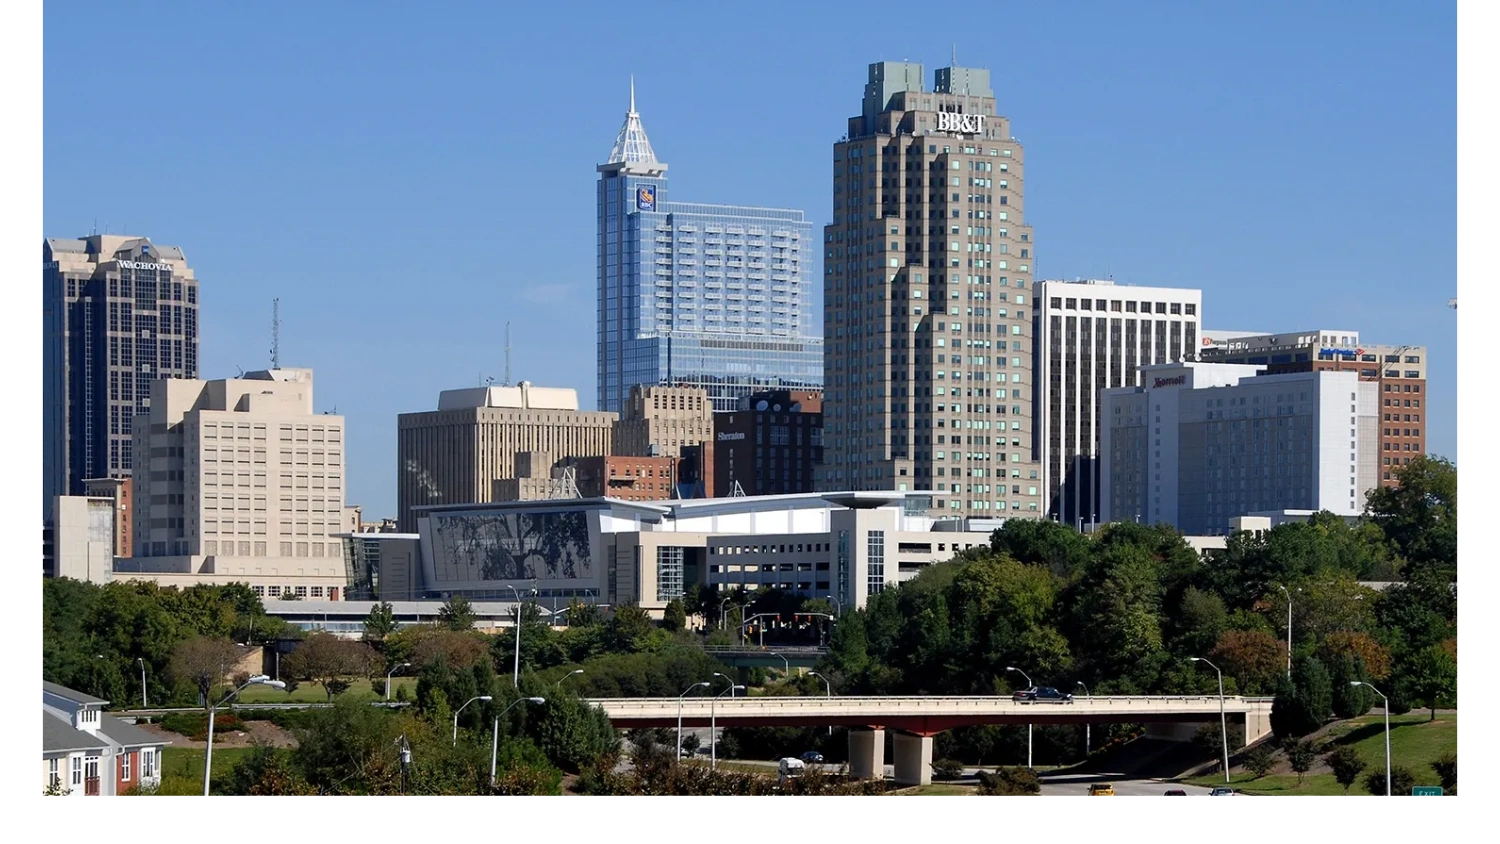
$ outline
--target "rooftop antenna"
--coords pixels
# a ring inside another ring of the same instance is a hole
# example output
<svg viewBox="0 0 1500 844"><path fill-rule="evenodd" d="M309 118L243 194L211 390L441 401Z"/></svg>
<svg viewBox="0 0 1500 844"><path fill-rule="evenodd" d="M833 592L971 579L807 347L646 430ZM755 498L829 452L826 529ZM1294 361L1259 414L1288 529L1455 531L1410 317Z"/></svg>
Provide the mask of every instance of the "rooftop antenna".
<svg viewBox="0 0 1500 844"><path fill-rule="evenodd" d="M633 73L630 77L630 101L629 114L636 114L635 94L633 78Z"/></svg>
<svg viewBox="0 0 1500 844"><path fill-rule="evenodd" d="M504 373L503 386L511 386L511 352L510 329L510 323L506 322L505 349L505 368Z"/></svg>
<svg viewBox="0 0 1500 844"><path fill-rule="evenodd" d="M952 44L951 62L951 66L957 67L956 50L956 43Z"/></svg>
<svg viewBox="0 0 1500 844"><path fill-rule="evenodd" d="M271 365L272 369L280 369L279 346L280 325L279 308L279 298L273 298L272 343L270 351L271 357Z"/></svg>

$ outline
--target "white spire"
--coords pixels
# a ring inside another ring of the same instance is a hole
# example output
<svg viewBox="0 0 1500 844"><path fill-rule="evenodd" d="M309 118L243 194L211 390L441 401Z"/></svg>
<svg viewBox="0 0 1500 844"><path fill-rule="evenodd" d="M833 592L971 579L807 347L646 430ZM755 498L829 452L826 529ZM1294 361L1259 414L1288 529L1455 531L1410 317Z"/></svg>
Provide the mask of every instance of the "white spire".
<svg viewBox="0 0 1500 844"><path fill-rule="evenodd" d="M630 80L630 105L625 122L617 137L608 159L607 163L648 164L656 164L657 161L636 109L633 75Z"/></svg>

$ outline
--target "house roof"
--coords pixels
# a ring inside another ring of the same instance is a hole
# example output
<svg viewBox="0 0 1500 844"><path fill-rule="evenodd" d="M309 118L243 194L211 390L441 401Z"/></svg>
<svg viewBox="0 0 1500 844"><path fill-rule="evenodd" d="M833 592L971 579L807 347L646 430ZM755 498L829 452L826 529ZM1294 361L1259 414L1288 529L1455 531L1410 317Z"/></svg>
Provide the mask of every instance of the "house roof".
<svg viewBox="0 0 1500 844"><path fill-rule="evenodd" d="M42 684L44 692L48 692L75 702L85 704L98 704L103 705L108 703L108 701L44 680Z"/></svg>
<svg viewBox="0 0 1500 844"><path fill-rule="evenodd" d="M112 716L106 714L101 716L100 732L116 743L124 747L156 746L167 745L168 741L160 737Z"/></svg>
<svg viewBox="0 0 1500 844"><path fill-rule="evenodd" d="M59 753L83 750L102 750L110 745L106 740L75 729L68 721L43 709L43 753Z"/></svg>

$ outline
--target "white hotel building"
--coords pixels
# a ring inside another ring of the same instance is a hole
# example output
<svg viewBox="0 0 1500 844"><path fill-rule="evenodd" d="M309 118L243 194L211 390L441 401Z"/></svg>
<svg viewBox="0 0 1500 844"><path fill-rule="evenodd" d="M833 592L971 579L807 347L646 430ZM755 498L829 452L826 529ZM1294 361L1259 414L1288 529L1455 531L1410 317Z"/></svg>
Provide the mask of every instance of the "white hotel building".
<svg viewBox="0 0 1500 844"><path fill-rule="evenodd" d="M1171 524L1184 534L1207 535L1227 532L1231 519L1248 513L1284 510L1326 510L1345 516L1357 515L1379 477L1378 387L1352 371L1323 371L1256 376L1262 365L1187 363L1141 367L1141 386L1106 390L1102 395L1101 457L1101 520Z"/></svg>

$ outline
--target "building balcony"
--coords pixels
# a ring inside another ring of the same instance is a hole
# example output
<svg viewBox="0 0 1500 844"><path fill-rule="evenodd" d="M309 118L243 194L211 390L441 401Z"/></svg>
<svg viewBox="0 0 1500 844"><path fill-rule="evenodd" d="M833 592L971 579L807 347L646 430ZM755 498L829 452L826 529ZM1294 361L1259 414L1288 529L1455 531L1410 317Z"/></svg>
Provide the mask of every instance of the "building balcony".
<svg viewBox="0 0 1500 844"><path fill-rule="evenodd" d="M89 777L84 779L84 794L87 796L100 796L100 777Z"/></svg>

